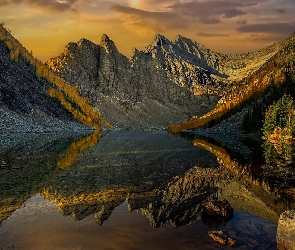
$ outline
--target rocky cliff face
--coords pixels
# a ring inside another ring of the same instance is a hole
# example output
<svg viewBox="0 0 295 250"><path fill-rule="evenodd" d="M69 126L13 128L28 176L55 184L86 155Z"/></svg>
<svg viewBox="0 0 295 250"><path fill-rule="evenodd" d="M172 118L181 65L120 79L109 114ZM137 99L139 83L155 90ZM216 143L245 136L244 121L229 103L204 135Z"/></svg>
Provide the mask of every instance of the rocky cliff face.
<svg viewBox="0 0 295 250"><path fill-rule="evenodd" d="M128 127L137 128L167 128L170 123L187 119L193 115L200 115L211 109L219 98L217 95L212 95L204 94L196 96L186 89L174 83L171 79L167 77L167 73L160 60L153 57L151 52L134 50L133 56L129 59L120 53L113 42L105 35L103 35L100 45L96 45L84 38L77 43L69 43L66 47L65 51L59 56L48 61L47 64L50 68L74 86L78 86L80 94L88 100L93 106L97 107L110 123L117 127L124 128Z"/></svg>
<svg viewBox="0 0 295 250"><path fill-rule="evenodd" d="M149 54L160 62L161 68L165 70L168 78L176 84L188 90L196 95L210 93L219 95L221 92L221 88L225 88L214 76L214 74L223 77L227 77L219 72L219 61L223 60L225 56L211 51L199 44L187 38L179 36L174 41L170 41L162 35L156 35L153 42L143 51L148 54Z"/></svg>

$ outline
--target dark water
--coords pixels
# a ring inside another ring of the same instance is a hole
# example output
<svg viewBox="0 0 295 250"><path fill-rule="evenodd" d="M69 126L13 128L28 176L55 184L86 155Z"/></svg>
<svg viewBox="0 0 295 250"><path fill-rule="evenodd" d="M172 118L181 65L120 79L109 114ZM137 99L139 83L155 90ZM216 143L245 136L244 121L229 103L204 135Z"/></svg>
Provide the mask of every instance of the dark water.
<svg viewBox="0 0 295 250"><path fill-rule="evenodd" d="M163 132L114 131L104 135L96 133L84 136L53 134L16 135L8 134L0 135L0 249L222 249L231 247L220 245L208 237L208 231L220 230L237 241L236 249L276 249L276 236L277 222L281 212L295 207L290 191L293 187L292 181L277 183L280 177L277 172L277 180L264 162L263 149L256 150L250 147L247 153L204 139L175 137ZM234 209L234 216L230 221L202 220L202 201L217 199L227 199Z"/></svg>

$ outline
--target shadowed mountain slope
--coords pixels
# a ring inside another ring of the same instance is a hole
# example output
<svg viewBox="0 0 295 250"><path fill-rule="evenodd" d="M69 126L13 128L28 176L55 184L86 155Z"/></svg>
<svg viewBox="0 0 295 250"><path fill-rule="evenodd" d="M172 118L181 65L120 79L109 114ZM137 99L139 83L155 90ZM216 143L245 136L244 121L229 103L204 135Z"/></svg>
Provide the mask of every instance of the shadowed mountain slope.
<svg viewBox="0 0 295 250"><path fill-rule="evenodd" d="M99 127L101 122L108 125L100 116L99 112L91 107L84 99L80 97L75 88L71 87L55 74L41 62L36 59L0 24L0 115L1 119L0 132L38 132L64 130L71 129L89 129L90 127Z"/></svg>

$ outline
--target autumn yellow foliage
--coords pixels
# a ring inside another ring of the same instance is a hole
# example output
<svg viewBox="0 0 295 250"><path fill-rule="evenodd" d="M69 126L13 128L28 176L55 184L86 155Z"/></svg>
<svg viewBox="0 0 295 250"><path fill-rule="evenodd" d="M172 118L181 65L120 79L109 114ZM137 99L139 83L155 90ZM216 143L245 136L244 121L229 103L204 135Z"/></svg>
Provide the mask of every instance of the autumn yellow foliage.
<svg viewBox="0 0 295 250"><path fill-rule="evenodd" d="M282 154L284 144L291 145L292 145L293 141L292 133L289 131L285 131L289 129L287 128L285 128L283 129L277 126L274 130L272 134L267 138L269 142L271 142L278 153L278 154Z"/></svg>

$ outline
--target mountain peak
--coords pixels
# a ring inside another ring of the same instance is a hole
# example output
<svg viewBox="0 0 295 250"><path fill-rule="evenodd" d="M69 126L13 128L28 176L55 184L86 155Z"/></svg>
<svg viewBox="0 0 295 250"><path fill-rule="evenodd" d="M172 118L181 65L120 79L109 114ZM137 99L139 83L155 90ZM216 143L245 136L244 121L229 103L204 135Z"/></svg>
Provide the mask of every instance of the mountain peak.
<svg viewBox="0 0 295 250"><path fill-rule="evenodd" d="M101 39L101 43L109 43L107 42L111 41L108 35L104 34L103 34Z"/></svg>
<svg viewBox="0 0 295 250"><path fill-rule="evenodd" d="M107 53L112 53L116 51L118 51L114 42L105 34L103 34L101 39L100 46L104 48L105 49Z"/></svg>
<svg viewBox="0 0 295 250"><path fill-rule="evenodd" d="M177 35L174 40L179 40L186 39L186 38L180 35Z"/></svg>
<svg viewBox="0 0 295 250"><path fill-rule="evenodd" d="M191 46L196 45L200 47L204 47L204 46L197 42L189 38L179 35L173 40L174 43L178 43L181 42L186 44L190 44Z"/></svg>
<svg viewBox="0 0 295 250"><path fill-rule="evenodd" d="M82 46L90 44L93 44L91 41L86 39L87 38L84 38L80 39L77 43L78 46Z"/></svg>
<svg viewBox="0 0 295 250"><path fill-rule="evenodd" d="M156 41L163 40L167 40L167 38L163 35L158 33L158 34L155 35L154 40Z"/></svg>
<svg viewBox="0 0 295 250"><path fill-rule="evenodd" d="M166 44L170 42L166 37L160 34L156 34L154 38L154 45L160 46L164 44Z"/></svg>

